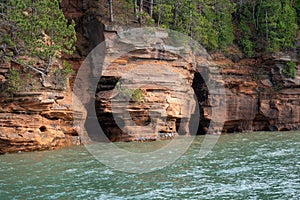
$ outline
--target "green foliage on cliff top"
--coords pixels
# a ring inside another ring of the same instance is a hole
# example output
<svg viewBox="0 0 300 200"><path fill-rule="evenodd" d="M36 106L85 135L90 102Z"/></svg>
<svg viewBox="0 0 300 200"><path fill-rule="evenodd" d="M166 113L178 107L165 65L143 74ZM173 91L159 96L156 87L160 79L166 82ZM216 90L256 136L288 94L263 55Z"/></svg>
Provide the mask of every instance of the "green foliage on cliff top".
<svg viewBox="0 0 300 200"><path fill-rule="evenodd" d="M259 37L258 41L262 46L257 45L262 48L266 47L265 48L266 51L276 52L282 50L288 49L289 48L293 48L298 27L297 24L297 18L295 10L292 6L292 1L284 0L279 1L277 0L265 0L258 3L257 6L260 9L257 9L256 14L258 16L257 21L257 34Z"/></svg>
<svg viewBox="0 0 300 200"><path fill-rule="evenodd" d="M296 37L300 21L300 0L229 0L154 0L152 17L155 21L155 25L176 30L182 33L189 35L210 51L222 51L232 44L238 44L248 58L261 53L269 52L270 53L288 50L295 48ZM137 16L149 19L151 13L151 1L143 1L143 13ZM134 13L134 0L128 6L126 11L122 11L128 15L127 16ZM135 10L139 10L139 5L137 5ZM131 19L135 19L133 15ZM145 22L145 20L140 21Z"/></svg>
<svg viewBox="0 0 300 200"><path fill-rule="evenodd" d="M7 14L9 20L14 24L14 31L12 34L12 40L16 41L23 51L21 53L25 55L36 56L50 63L51 59L57 57L61 53L71 54L75 48L74 43L76 39L75 26L74 22L68 23L61 10L59 7L59 1L57 0L50 1L44 0L35 1L27 0L9 0Z"/></svg>
<svg viewBox="0 0 300 200"><path fill-rule="evenodd" d="M159 24L161 26L175 30L189 35L199 42L207 48L211 50L215 50L219 48L224 49L227 45L232 44L234 37L233 32L232 15L231 15L234 11L234 4L227 0L222 0L216 1L212 4L211 0L184 1L173 0L169 1L162 1L154 6L154 18Z"/></svg>
<svg viewBox="0 0 300 200"><path fill-rule="evenodd" d="M30 70L28 72L32 79L41 80L42 85L45 85L45 78L51 70L52 65L53 66L59 67L57 59L66 54L72 54L75 49L76 34L75 29L75 22L66 19L59 5L60 1L56 0L49 1L45 0L31 1L33 0L9 0L0 2L0 61L13 61L14 63L24 67L22 71ZM17 76L15 72L11 71L8 82L8 89L10 93L18 92ZM66 73L64 70L62 73L65 78ZM40 77L36 77L36 73L40 75Z"/></svg>

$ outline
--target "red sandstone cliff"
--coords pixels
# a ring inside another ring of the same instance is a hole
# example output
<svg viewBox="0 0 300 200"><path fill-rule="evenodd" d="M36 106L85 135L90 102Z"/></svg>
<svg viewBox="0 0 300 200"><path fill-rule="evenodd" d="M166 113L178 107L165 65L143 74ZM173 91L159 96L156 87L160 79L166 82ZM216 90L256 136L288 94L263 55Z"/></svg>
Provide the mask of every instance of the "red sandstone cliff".
<svg viewBox="0 0 300 200"><path fill-rule="evenodd" d="M114 61L114 69L105 73L106 81L100 80L99 89L95 94L98 120L94 118L94 122L99 121L105 132L111 140L117 141L121 140L126 141L143 139L144 135L131 135L119 129L111 117L112 111L108 101L111 97L110 93L119 77L114 75L113 71L141 65L148 66L144 73L151 73L151 66L160 66L170 69L180 69L181 73L193 88L199 101L200 113L186 118L181 117L177 102L182 102L184 91L168 91L160 87L147 86L143 88L144 96L148 104L131 103L128 109L136 123L140 125L146 125L149 121L149 108L153 102L160 103L160 110L165 108L167 121L158 132L163 133L162 137L173 137L172 133L178 131L178 122L189 121L194 122L193 116L199 117L199 125L198 134L206 134L210 123L215 123L211 115L211 108L220 103L220 99L213 98L199 72L206 71L213 73L217 69L221 74L220 80L225 85L226 97L226 114L224 127L216 132L221 131L225 133L248 131L273 131L300 130L300 74L299 69L296 79L288 79L281 74L281 70L288 60L292 60L299 63L292 53L251 59L243 59L238 52L234 52L232 58L219 54L214 54L209 62L214 64L208 64L197 70L197 66L193 66L177 57L165 60L157 57L149 51L146 44L144 49L128 53L124 58ZM80 139L77 131L74 127L71 106L72 102L70 91L66 92L45 89L43 91L18 94L11 102L4 97L0 97L0 153L23 151L41 150L80 144ZM104 7L97 1L63 0L62 8L69 19L76 19L78 40L77 47L77 52L72 58L68 58L74 69L78 70L84 57L98 44L119 31L118 27L105 26L106 21L102 18L98 8ZM0 82L5 82L10 64L0 65ZM145 139L153 140L162 138L156 132ZM175 97L176 101L166 100L172 92L179 94ZM87 80L92 74L92 68L86 75ZM70 80L72 86L75 77ZM130 127L126 127L129 133ZM164 80L168 80L167 75Z"/></svg>

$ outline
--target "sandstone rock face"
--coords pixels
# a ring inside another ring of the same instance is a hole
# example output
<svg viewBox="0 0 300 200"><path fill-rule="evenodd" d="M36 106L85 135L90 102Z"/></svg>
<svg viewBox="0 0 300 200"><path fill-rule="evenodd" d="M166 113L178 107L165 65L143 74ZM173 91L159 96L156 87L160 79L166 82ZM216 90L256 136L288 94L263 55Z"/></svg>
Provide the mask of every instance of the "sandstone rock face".
<svg viewBox="0 0 300 200"><path fill-rule="evenodd" d="M135 38L133 36L129 41L127 36L120 34L123 28L116 26L107 26L101 16L103 6L100 1L86 0L62 0L61 6L67 18L75 20L78 41L77 46L77 53L68 59L74 70L78 71L85 56L100 43L105 41L105 49L101 52L105 57L96 58L91 56L88 62L89 66L79 82L87 90L82 90L79 97L83 105L79 108L72 108L72 99L71 92L61 92L48 89L41 92L20 93L12 100L6 97L0 96L0 153L49 149L78 144L85 140L84 135L79 135L78 127L82 128L84 122L86 127L91 126L87 130L93 132L99 124L108 138L112 141L148 141L172 138L177 135L223 133L250 131L273 131L300 130L300 70L295 79L285 78L281 72L286 63L290 61L297 62L299 68L299 63L294 54L280 54L262 58L252 59L242 59L240 52L235 52L230 60L223 55L213 55L211 59L202 48L199 54L193 55L189 49L168 41L168 32L152 32L153 37ZM0 87L5 83L10 67L9 63L0 64ZM100 75L95 66L104 62L109 63ZM88 136L93 140L99 140L97 131L91 135L88 131ZM70 79L70 86L74 85L75 76ZM82 124L72 124L76 117ZM115 43L114 39L118 33L119 42ZM298 50L300 45L300 35L297 41ZM75 112L79 116L73 116Z"/></svg>
<svg viewBox="0 0 300 200"><path fill-rule="evenodd" d="M172 137L179 132L179 126L182 126L180 134L189 134L189 131L184 121L189 122L190 116L186 114L194 112L192 103L193 99L193 94L187 84L187 80L193 78L191 73L187 73L187 77L184 77L180 80L176 80L178 74L172 71L172 67L170 63L161 61L157 62L153 59L146 61L127 63L127 67L133 68L127 75L123 75L118 82L122 84L120 88L116 88L113 81L111 85L103 84L101 85L97 94L97 98L98 118L101 124L105 127L105 131L111 140L119 140L120 136L123 138L120 140L156 140L159 136L168 137ZM102 118L112 113L118 124L115 124L113 118ZM115 79L115 77L110 77L112 72L107 72L103 78L106 79L109 77ZM132 91L136 93L131 96L127 91ZM113 90L104 90L109 87ZM117 130L116 127L123 128Z"/></svg>
<svg viewBox="0 0 300 200"><path fill-rule="evenodd" d="M269 94L264 93L261 98L260 109L260 113L265 116L268 121L269 125L271 125L273 129L272 130L288 131L289 130L300 130L300 103L299 99L300 91L298 88L284 88L279 91L275 94ZM253 127L256 128L258 127Z"/></svg>
<svg viewBox="0 0 300 200"><path fill-rule="evenodd" d="M79 58L87 56L90 51L96 46L100 43L104 41L104 25L101 21L101 12L104 12L104 9L102 9L103 4L99 1L93 0L62 0L60 4L63 12L67 19L75 21L76 25L77 41L76 45L77 49L77 54L72 55L72 59Z"/></svg>
<svg viewBox="0 0 300 200"><path fill-rule="evenodd" d="M223 56L203 56L187 55L187 60L177 55L181 48L170 45L166 51L158 51L154 44L166 45L162 39L165 33L157 33L156 39L129 40L119 35L122 41L116 44L109 38L114 38L118 32L111 27L105 27L110 30L104 33L107 40L105 46L106 50L105 55L101 63L109 63L101 74L101 81L97 82L96 99L96 113L99 123L110 140L115 141L130 141L134 140L143 141L161 139L160 135L165 138L172 137L177 134L189 134L190 123L197 123L198 129L196 134L241 132L248 131L270 131L299 130L299 90L294 88L299 87L299 75L294 79L285 78L281 72L286 63L290 61L298 62L293 54L279 54L274 56L254 59L242 59L240 55L238 59L229 59ZM118 84L122 85L124 91L139 89L143 97L142 102L134 101L129 97L125 98L122 89L117 89ZM182 76L188 86L193 88L193 93L183 88L179 87L180 83L173 80L172 74L164 72L174 70ZM196 114L187 102L193 99L195 94L200 111ZM183 117L180 113L182 108L189 110L189 117ZM158 125L155 130L148 125L156 120ZM92 77L99 78L100 75L93 71L93 66L91 70ZM179 130L178 124L182 124L186 122L185 128ZM91 59L94 64L101 61ZM177 49L177 53L171 51ZM165 120L158 120L159 117ZM215 108L219 108L217 113ZM124 115L124 111L129 114Z"/></svg>
<svg viewBox="0 0 300 200"><path fill-rule="evenodd" d="M281 69L285 66L286 62L293 60L294 62L298 61L292 59L293 55L284 54L280 56L250 60L244 59L237 63L233 63L230 59L216 59L216 63L221 69L226 88L227 102L227 116L223 131L224 132L260 131L275 131L300 130L299 110L300 108L299 95L299 70L296 78L294 79L285 78L281 73Z"/></svg>
<svg viewBox="0 0 300 200"><path fill-rule="evenodd" d="M51 92L40 92L20 93L12 99L5 97L0 97L0 154L9 152L30 151L50 149L74 145L78 145L81 143L77 131L73 126L73 114L70 106L71 100L67 100L68 96L67 94L60 92Z"/></svg>
<svg viewBox="0 0 300 200"><path fill-rule="evenodd" d="M121 33L127 36L122 36L118 39L109 33L110 39L106 39L106 52L101 77L96 90L96 113L100 124L104 132L111 141L150 141L160 139L172 138L178 134L183 135L187 135L191 133L189 125L190 120L197 104L192 86L196 65L190 64L193 58L188 49L184 53L180 52L183 48L169 45L166 41L169 37L167 32L154 32L155 36L150 32L135 35L135 31L145 31L140 29L124 33ZM93 60L94 66L99 62L97 56L92 54L89 60ZM95 80L100 77L96 69L90 70ZM162 47L169 49L165 51L161 50Z"/></svg>

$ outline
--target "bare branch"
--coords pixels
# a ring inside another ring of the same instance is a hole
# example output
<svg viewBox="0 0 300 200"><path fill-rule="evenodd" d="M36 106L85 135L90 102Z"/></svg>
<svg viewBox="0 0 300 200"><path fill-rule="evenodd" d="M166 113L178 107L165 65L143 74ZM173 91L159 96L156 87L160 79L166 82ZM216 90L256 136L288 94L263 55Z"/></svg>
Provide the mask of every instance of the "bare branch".
<svg viewBox="0 0 300 200"><path fill-rule="evenodd" d="M21 63L17 61L14 59L11 60L11 61L22 66L24 66L30 69L35 71L41 75L42 79L42 84L44 84L45 80L45 73L42 71L25 63Z"/></svg>

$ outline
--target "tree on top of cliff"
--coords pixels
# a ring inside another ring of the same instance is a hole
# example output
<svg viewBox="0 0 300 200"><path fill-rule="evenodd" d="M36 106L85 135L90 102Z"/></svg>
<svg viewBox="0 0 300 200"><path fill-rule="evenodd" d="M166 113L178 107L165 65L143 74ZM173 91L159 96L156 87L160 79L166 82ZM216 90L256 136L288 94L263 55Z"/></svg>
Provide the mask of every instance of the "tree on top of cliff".
<svg viewBox="0 0 300 200"><path fill-rule="evenodd" d="M299 0L294 1L288 0L266 0L262 1L244 1L243 3L239 3L236 15L238 29L236 38L241 47L246 55L251 56L255 50L262 52L275 52L282 51L294 48L298 28L297 19L297 13L300 9Z"/></svg>
<svg viewBox="0 0 300 200"><path fill-rule="evenodd" d="M260 40L258 40L258 44L262 44L266 49L268 51L275 52L289 48L293 48L298 28L297 23L297 16L295 10L292 6L291 1L287 0L276 1L272 0L266 0L257 4L257 8L258 8L256 13L257 17L257 24L258 36L260 36Z"/></svg>
<svg viewBox="0 0 300 200"><path fill-rule="evenodd" d="M189 35L210 51L224 51L230 44L238 44L248 58L262 53L269 53L281 51L291 50L295 48L295 42L300 20L300 0L218 0L141 0L114 0L114 11L120 11L113 14L116 18L115 23L121 23L122 19L121 15L126 13L126 24L129 23L129 15L132 15L130 19L135 19L140 22L140 25L155 25L165 28L169 28L180 32ZM127 6L122 8L117 6L123 4Z"/></svg>
<svg viewBox="0 0 300 200"><path fill-rule="evenodd" d="M44 0L35 1L29 0L10 0L7 4L7 18L11 23L12 25L10 37L18 51L18 56L24 56L37 57L44 61L43 66L44 67L38 68L24 59L19 59L17 62L38 72L43 76L49 72L49 68L51 67L53 59L58 57L63 53L68 54L72 54L75 48L74 44L76 40L75 24L74 22L68 23L61 10L59 7L59 1L57 0L50 1Z"/></svg>
<svg viewBox="0 0 300 200"><path fill-rule="evenodd" d="M202 44L202 45L210 50L224 49L233 42L234 38L233 32L232 15L234 12L234 4L229 0L221 0L217 1L205 0L190 0L186 1L180 0L175 0L163 1L164 0L155 3L153 16L159 26L173 29L189 35Z"/></svg>

